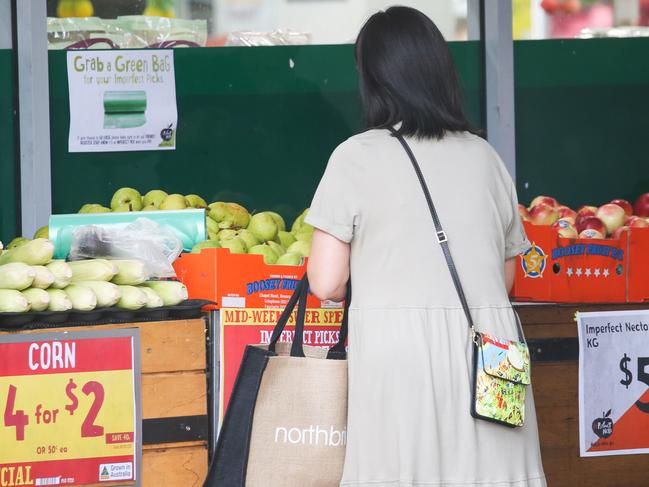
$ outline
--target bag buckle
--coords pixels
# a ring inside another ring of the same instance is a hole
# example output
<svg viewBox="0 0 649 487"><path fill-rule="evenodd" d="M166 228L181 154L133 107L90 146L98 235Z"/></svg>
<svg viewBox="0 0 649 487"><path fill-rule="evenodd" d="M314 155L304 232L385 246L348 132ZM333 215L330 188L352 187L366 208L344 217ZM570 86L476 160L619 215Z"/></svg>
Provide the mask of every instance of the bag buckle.
<svg viewBox="0 0 649 487"><path fill-rule="evenodd" d="M478 334L473 326L471 326L470 331L471 339L476 346L480 346L480 339L479 334Z"/></svg>
<svg viewBox="0 0 649 487"><path fill-rule="evenodd" d="M447 242L447 237L446 233L442 230L443 231L438 231L436 234L438 242L439 243Z"/></svg>

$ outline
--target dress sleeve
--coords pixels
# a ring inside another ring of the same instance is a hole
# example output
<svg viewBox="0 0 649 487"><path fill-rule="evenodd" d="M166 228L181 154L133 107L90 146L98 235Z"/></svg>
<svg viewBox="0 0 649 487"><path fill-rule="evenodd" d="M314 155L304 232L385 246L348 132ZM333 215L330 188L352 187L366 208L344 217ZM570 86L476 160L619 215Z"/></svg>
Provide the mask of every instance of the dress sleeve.
<svg viewBox="0 0 649 487"><path fill-rule="evenodd" d="M510 222L506 230L505 241L505 258L508 259L519 255L529 249L531 245L526 235L518 210L518 201L516 189L514 183L510 179L509 188L510 186L509 196L510 204L512 209Z"/></svg>
<svg viewBox="0 0 649 487"><path fill-rule="evenodd" d="M353 162L348 143L344 143L333 152L330 158L324 174L318 186L306 218L305 222L331 235L344 242L349 243L353 238L359 215L357 201L357 193L351 180L350 166Z"/></svg>

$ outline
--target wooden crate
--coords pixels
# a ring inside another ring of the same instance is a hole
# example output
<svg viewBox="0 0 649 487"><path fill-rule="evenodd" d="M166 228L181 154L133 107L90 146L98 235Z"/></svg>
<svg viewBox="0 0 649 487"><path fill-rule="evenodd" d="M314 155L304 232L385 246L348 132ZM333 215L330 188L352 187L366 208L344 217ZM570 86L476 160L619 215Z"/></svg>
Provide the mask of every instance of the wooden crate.
<svg viewBox="0 0 649 487"><path fill-rule="evenodd" d="M543 463L549 487L646 487L649 483L649 463L644 455L627 455L581 458L579 448L578 373L577 353L573 349L555 361L538 361L533 363L532 382L537 414ZM517 307L528 340L532 343L538 343L541 348L548 348L544 353L552 356L553 348L577 338L577 324L574 319L577 311L583 312L646 309L647 305L619 304L604 304L554 305L521 305Z"/></svg>
<svg viewBox="0 0 649 487"><path fill-rule="evenodd" d="M147 442L147 437L166 437L166 432L159 430L167 425L177 426L181 418L187 418L192 425L196 423L207 424L206 339L206 322L202 319L100 325L29 330L19 333L30 333L117 329L138 327L140 331L142 381L142 408L144 441L142 460L142 486L147 487L201 487L207 474L208 462L207 439L197 441ZM103 482L95 485L110 486L116 483ZM153 429L158 430L153 434L149 434Z"/></svg>

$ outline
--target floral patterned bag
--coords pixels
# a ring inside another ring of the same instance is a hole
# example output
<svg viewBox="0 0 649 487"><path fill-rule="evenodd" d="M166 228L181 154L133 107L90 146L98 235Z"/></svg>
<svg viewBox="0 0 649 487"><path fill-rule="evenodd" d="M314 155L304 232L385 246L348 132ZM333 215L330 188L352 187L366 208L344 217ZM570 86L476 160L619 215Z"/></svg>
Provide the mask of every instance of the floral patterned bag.
<svg viewBox="0 0 649 487"><path fill-rule="evenodd" d="M476 331L461 283L450 252L447 237L442 227L420 167L408 144L399 132L390 126L393 136L400 142L407 154L419 179L434 223L437 240L441 247L460 301L467 319L474 347L473 360L473 376L471 410L471 415L476 418L512 427L522 426L524 421L526 386L530 384L530 357L528 348L524 338L520 321L516 312L512 309L517 322L518 341L498 339L487 334Z"/></svg>
<svg viewBox="0 0 649 487"><path fill-rule="evenodd" d="M524 341L500 340L489 335L476 332L474 338L474 354L473 363L474 371L471 413L474 417L510 426L522 426L524 422L526 386L530 384L530 359L528 347Z"/></svg>

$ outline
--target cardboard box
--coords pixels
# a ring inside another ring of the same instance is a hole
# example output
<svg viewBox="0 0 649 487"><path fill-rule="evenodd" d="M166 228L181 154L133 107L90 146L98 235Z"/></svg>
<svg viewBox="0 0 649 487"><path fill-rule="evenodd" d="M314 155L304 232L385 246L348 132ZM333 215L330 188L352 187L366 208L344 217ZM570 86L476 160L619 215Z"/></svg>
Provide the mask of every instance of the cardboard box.
<svg viewBox="0 0 649 487"><path fill-rule="evenodd" d="M177 276L188 288L190 299L205 299L217 302L216 308L284 308L299 281L306 271L306 263L301 266L268 265L264 263L262 255L232 254L229 249L219 248L217 249L205 249L197 254L183 254L174 264ZM310 294L307 306L311 308L340 308L342 304L326 301L322 302Z"/></svg>
<svg viewBox="0 0 649 487"><path fill-rule="evenodd" d="M512 297L517 301L587 303L602 302L640 302L649 301L649 281L646 277L649 272L649 228L634 228L617 239L570 239L560 237L554 229L548 226L538 226L525 222L525 230L533 248L519 257Z"/></svg>

